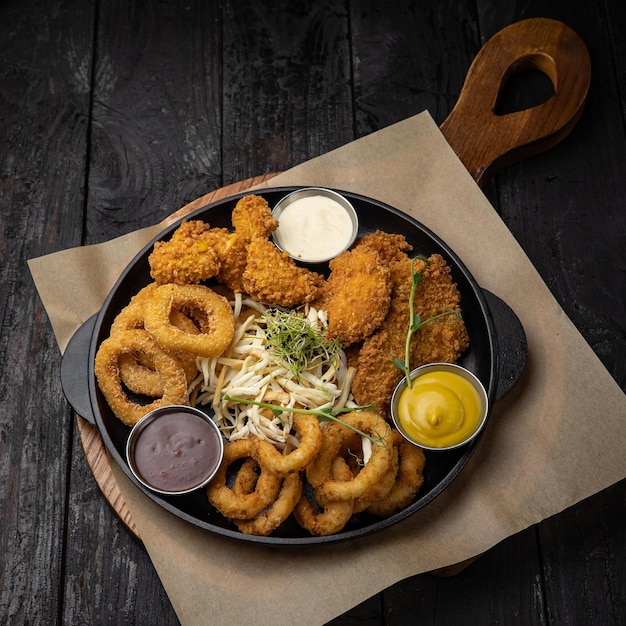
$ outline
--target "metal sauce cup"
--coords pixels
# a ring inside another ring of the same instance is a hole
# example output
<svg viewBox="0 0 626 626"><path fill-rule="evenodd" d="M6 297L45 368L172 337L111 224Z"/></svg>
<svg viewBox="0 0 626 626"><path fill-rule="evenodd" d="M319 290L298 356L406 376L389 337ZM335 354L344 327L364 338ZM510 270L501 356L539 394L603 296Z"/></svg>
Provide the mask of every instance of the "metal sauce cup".
<svg viewBox="0 0 626 626"><path fill-rule="evenodd" d="M314 264L327 262L349 248L354 242L358 233L358 217L352 204L342 195L329 189L314 187L308 187L293 192L284 197L275 206L271 214L280 222L278 228L272 235L274 242L279 249L287 252L294 260L304 263Z"/></svg>
<svg viewBox="0 0 626 626"><path fill-rule="evenodd" d="M418 435L408 432L401 419L399 407L401 398L407 387L407 380L404 376L394 390L391 402L391 413L392 419L397 429L407 440L421 448L431 450L450 450L465 445L478 436L485 424L489 411L489 403L487 393L481 381L470 371L456 364L444 363L435 363L419 367L411 371L411 381L415 382L421 377L434 372L444 372L452 374L469 383L476 392L478 397L478 417L475 428L470 432L463 439L447 445L437 445L425 440L420 440Z"/></svg>
<svg viewBox="0 0 626 626"><path fill-rule="evenodd" d="M126 444L126 456L128 464L133 474L140 483L152 491L164 495L183 495L204 487L209 483L219 468L223 457L224 447L223 439L218 427L209 416L202 411L191 406L173 405L153 410L136 423L132 429Z"/></svg>

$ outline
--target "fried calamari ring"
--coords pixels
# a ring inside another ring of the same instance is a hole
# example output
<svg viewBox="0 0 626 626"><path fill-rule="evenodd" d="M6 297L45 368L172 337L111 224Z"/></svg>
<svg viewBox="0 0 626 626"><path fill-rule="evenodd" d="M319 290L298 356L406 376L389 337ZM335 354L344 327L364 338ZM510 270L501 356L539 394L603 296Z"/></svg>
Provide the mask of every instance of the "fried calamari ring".
<svg viewBox="0 0 626 626"><path fill-rule="evenodd" d="M118 361L119 375L124 386L134 393L140 395L151 397L159 397L163 395L165 383L163 376L155 369L154 360L145 355L128 354L120 354Z"/></svg>
<svg viewBox="0 0 626 626"><path fill-rule="evenodd" d="M168 352L162 349L146 331L139 329L121 331L103 341L100 346L96 355L94 369L98 384L107 402L116 416L127 425L132 426L148 412L158 407L176 404L183 405L188 404L187 383L183 369L178 360ZM152 359L156 370L163 378L165 382L163 395L149 404L141 405L130 400L123 389L119 373L119 355L134 353L144 354Z"/></svg>
<svg viewBox="0 0 626 626"><path fill-rule="evenodd" d="M323 429L324 441L321 451L315 461L307 469L307 479L315 487L318 500L323 504L338 500L353 500L363 495L369 487L380 481L392 464L392 431L384 419L376 413L367 411L358 411L343 416L341 421L371 436L375 441L372 447L372 454L365 466L349 481L329 478L331 462L340 452L345 440L354 436L354 431L339 422L330 423Z"/></svg>
<svg viewBox="0 0 626 626"><path fill-rule="evenodd" d="M275 501L278 495L281 484L280 475L262 466L253 491L249 493L235 493L232 488L227 485L227 473L230 466L239 460L248 458L252 456L252 443L251 438L228 442L224 447L224 456L218 471L206 490L207 496L212 505L225 517L243 520L249 520L255 518Z"/></svg>
<svg viewBox="0 0 626 626"><path fill-rule="evenodd" d="M300 526L314 536L325 536L337 533L342 530L353 514L354 506L354 500L340 500L321 505L318 500L318 507L310 501L306 493L303 494L293 510L294 517ZM352 480L352 472L343 457L338 456L331 461L330 476L332 480L348 482ZM317 490L314 490L316 501L317 499Z"/></svg>
<svg viewBox="0 0 626 626"><path fill-rule="evenodd" d="M148 284L132 297L130 301L120 312L115 318L111 326L110 333L111 335L122 330L141 329L145 329L145 314L148 304L153 293L159 285L153 282ZM199 331L192 320L179 309L172 308L170 318L170 322L175 326L186 332L197 334Z"/></svg>
<svg viewBox="0 0 626 626"><path fill-rule="evenodd" d="M252 455L260 465L269 467L273 471L283 474L304 469L313 459L318 452L323 442L323 436L317 416L306 414L294 414L294 426L300 441L299 446L285 456L273 445L267 441L256 437Z"/></svg>
<svg viewBox="0 0 626 626"><path fill-rule="evenodd" d="M232 308L227 300L209 288L201 285L183 285L168 284L158 286L151 295L145 314L145 327L162 346L174 352L185 352L202 357L212 357L220 354L229 346L234 334L234 320ZM185 332L171 323L170 316L172 309L179 309L188 313L196 319L200 326L200 332L196 334Z"/></svg>
<svg viewBox="0 0 626 626"><path fill-rule="evenodd" d="M268 536L286 520L293 511L295 506L301 498L303 489L302 481L298 472L290 472L283 477L281 487L277 498L268 509L253 519L249 520L233 520L239 530L245 534L264 536Z"/></svg>
<svg viewBox="0 0 626 626"><path fill-rule="evenodd" d="M111 326L110 333L112 335L119 331L135 329L145 329L144 314L147 303L151 295L158 285L155 283L150 283L133 296L130 301L120 312L115 318Z"/></svg>
<svg viewBox="0 0 626 626"><path fill-rule="evenodd" d="M423 483L423 470L425 463L424 451L404 439L397 431L393 431L394 448L398 448L399 460L399 467L396 479L392 488L385 497L373 503L367 508L368 512L381 517L388 517L405 508L413 501Z"/></svg>
<svg viewBox="0 0 626 626"><path fill-rule="evenodd" d="M157 397L162 396L165 383L161 374L155 370L152 360L144 355L122 354L119 360L120 377L125 386L135 393L148 396ZM171 353L180 363L185 373L187 384L191 383L197 375L197 370L194 355L182 353Z"/></svg>
<svg viewBox="0 0 626 626"><path fill-rule="evenodd" d="M368 487L366 491L354 501L354 513L358 513L363 511L386 496L391 490L395 483L398 471L399 463L398 449L394 446L392 450L392 459L388 470L379 481Z"/></svg>
<svg viewBox="0 0 626 626"><path fill-rule="evenodd" d="M154 369L154 365L146 355L136 354L122 354L119 360L120 377L125 386L135 393L152 397L159 397L163 395L164 385L163 377ZM139 291L115 318L109 334L113 335L121 331L136 329L145 329L145 322L144 317L151 295L158 285L151 283ZM193 321L180 310L172 309L170 317L171 324L186 332L195 334L199 332ZM194 355L179 352L174 354L184 368L188 384L194 379L197 373Z"/></svg>
<svg viewBox="0 0 626 626"><path fill-rule="evenodd" d="M333 460L338 456L346 433L343 432L336 428L331 428L332 424L327 424L322 430L323 436L322 445L315 459L306 467L306 478L308 483L315 489L321 486L330 477L330 473Z"/></svg>

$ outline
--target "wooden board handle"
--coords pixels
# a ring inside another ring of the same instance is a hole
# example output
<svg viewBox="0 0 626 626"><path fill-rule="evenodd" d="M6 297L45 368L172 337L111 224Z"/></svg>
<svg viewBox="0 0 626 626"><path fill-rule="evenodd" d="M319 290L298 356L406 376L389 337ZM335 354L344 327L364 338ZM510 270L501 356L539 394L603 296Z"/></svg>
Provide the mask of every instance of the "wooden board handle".
<svg viewBox="0 0 626 626"><path fill-rule="evenodd" d="M559 21L543 18L533 18L514 23L494 35L479 51L471 65L457 103L440 128L447 140L478 184L483 185L490 176L503 167L550 149L568 135L581 115L588 92L591 75L591 64L586 46L576 33ZM527 70L537 70L547 75L552 83L555 93L546 101L531 108L498 116L495 111L502 90L511 75Z"/></svg>

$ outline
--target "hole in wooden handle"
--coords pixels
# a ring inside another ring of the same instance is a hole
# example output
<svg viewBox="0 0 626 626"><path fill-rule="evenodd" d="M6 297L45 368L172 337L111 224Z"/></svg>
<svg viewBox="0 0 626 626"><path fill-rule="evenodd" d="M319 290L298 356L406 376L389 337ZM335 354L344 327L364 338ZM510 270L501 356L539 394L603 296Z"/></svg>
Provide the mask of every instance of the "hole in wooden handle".
<svg viewBox="0 0 626 626"><path fill-rule="evenodd" d="M501 84L493 111L495 115L500 116L532 108L546 102L555 95L555 89L556 75L552 76L536 63L537 58L530 58L526 57L510 67Z"/></svg>
<svg viewBox="0 0 626 626"><path fill-rule="evenodd" d="M479 51L468 71L466 80L456 105L441 126L441 131L478 184L482 186L488 177L504 166L547 150L567 136L581 115L589 88L591 73L589 56L585 45L575 32L561 22L544 18L534 18L513 24L493 36ZM524 70L540 71L552 81L554 95L543 102L530 108L496 116L495 111L504 86L510 77Z"/></svg>

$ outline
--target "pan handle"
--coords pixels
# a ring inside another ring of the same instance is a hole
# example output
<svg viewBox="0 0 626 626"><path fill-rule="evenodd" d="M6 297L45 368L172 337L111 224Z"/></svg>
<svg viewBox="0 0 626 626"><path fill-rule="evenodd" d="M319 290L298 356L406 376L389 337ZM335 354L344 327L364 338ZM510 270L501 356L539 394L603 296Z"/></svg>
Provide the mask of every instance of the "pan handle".
<svg viewBox="0 0 626 626"><path fill-rule="evenodd" d="M522 324L516 314L507 303L491 292L483 288L481 290L486 301L495 327L497 363L495 401L499 400L515 385L525 366L528 352L526 335Z"/></svg>
<svg viewBox="0 0 626 626"><path fill-rule="evenodd" d="M91 423L96 424L89 394L89 359L90 345L95 326L97 314L94 314L77 329L65 349L61 362L61 381L63 392L72 408L78 415Z"/></svg>
<svg viewBox="0 0 626 626"><path fill-rule="evenodd" d="M545 151L553 147L568 135L581 116L588 93L591 76L591 63L586 46L576 33L560 21L544 18L532 18L515 23L503 29L486 42L471 64L457 103L440 127L442 133L480 187L489 177L505 166ZM554 94L546 101L532 108L496 116L495 109L504 85L511 76L526 70L537 70L547 75L553 84Z"/></svg>

